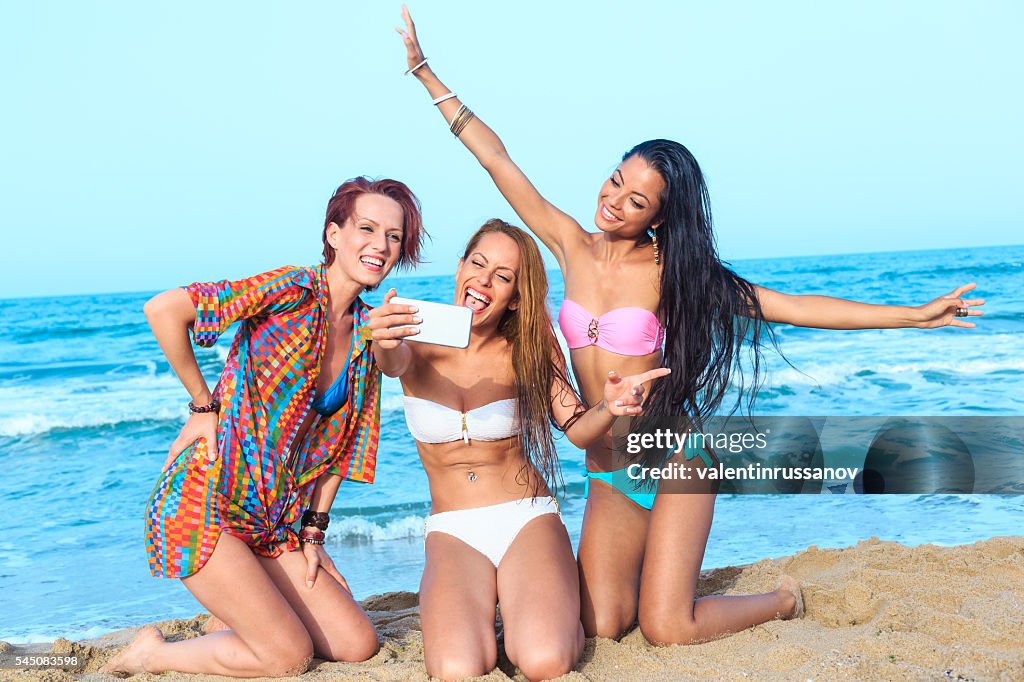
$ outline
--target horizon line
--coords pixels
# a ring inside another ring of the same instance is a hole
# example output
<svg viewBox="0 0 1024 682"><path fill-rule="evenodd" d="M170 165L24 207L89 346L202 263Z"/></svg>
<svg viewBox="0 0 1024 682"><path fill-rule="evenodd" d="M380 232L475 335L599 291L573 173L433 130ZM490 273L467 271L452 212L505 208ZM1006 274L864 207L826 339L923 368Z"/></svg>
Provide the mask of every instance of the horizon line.
<svg viewBox="0 0 1024 682"><path fill-rule="evenodd" d="M938 251L988 249L1016 247L1024 247L1024 243L964 247L951 247L927 249L897 249L885 251L870 251L812 254L789 256L747 257L721 261L730 264L743 262L821 258L843 256L854 256L895 253L925 253ZM15 296L0 295L0 301L65 298L86 296L131 294L146 293L150 291L161 291L162 289L142 289L138 290L117 290L48 294L38 294ZM389 281L419 279L454 275L454 271L423 275L413 273L397 275L389 275ZM558 266L554 268L548 268L544 272L559 272Z"/></svg>

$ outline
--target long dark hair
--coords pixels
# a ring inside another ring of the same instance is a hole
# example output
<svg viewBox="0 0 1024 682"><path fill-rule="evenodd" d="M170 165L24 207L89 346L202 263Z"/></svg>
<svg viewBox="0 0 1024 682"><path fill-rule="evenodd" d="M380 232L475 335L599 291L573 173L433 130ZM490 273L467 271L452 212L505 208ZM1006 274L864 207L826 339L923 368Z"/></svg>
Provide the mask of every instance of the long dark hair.
<svg viewBox="0 0 1024 682"><path fill-rule="evenodd" d="M514 374L520 432L519 436L525 459L554 491L563 484L558 458L551 430L565 431L584 412L571 384L546 305L548 283L541 254L533 238L523 230L500 219L491 219L478 229L469 240L463 258L468 258L482 238L488 234L500 233L515 241L520 251L520 268L516 278L517 309L507 309L498 326L498 332L510 344L512 369ZM553 412L551 388L554 384L564 388L562 394L580 406L567 424L559 424ZM523 471L532 481L535 496L540 482Z"/></svg>
<svg viewBox="0 0 1024 682"><path fill-rule="evenodd" d="M719 257L712 225L709 194L697 160L681 143L657 138L639 144L624 154L623 160L637 155L662 176L666 185L660 197L660 211L654 221L661 264L659 316L666 328L664 362L673 373L655 382L645 404L645 414L653 418L687 416L698 429L720 408L733 380L738 394L731 410L738 408L746 394L748 411L762 379L762 337L766 334L775 346L774 334L764 320L754 285L734 272ZM661 465L653 454L644 456L644 465ZM750 369L749 380L744 366Z"/></svg>

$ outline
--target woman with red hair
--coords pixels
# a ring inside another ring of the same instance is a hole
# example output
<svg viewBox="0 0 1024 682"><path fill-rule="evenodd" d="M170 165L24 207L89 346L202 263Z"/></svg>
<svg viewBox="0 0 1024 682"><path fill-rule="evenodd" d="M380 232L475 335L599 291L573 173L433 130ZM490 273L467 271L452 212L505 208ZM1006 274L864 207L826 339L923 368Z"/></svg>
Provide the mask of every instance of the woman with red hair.
<svg viewBox="0 0 1024 682"><path fill-rule="evenodd" d="M144 627L132 644L104 667L105 672L125 673L177 671L246 677L296 675L305 670L313 656L336 661L363 661L378 651L376 631L322 546L330 508L342 479L373 482L379 427L380 383L367 329L369 310L358 295L377 286L395 265L408 267L418 263L424 233L418 200L402 182L358 177L341 185L329 201L322 235L324 263L313 267L284 267L242 280L199 283L161 293L146 303L144 312L170 365L190 395L190 417L173 444L148 506L146 542L152 574L179 579L225 628L192 640L167 643L155 626ZM192 330L196 345L209 347L235 322L241 322L217 386L211 392L199 368L187 333ZM298 534L291 526L301 518Z"/></svg>

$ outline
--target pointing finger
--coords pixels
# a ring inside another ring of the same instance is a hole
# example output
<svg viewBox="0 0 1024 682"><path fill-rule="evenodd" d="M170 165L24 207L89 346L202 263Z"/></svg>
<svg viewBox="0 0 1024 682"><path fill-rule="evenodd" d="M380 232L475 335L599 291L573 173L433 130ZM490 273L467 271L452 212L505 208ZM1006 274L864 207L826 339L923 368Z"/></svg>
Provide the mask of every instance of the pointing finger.
<svg viewBox="0 0 1024 682"><path fill-rule="evenodd" d="M654 379L664 377L671 373L671 368L655 368L657 369L650 370L638 376L637 379L640 383L645 383Z"/></svg>
<svg viewBox="0 0 1024 682"><path fill-rule="evenodd" d="M956 288L945 298L958 298L963 295L963 294L976 288L976 283L969 283Z"/></svg>

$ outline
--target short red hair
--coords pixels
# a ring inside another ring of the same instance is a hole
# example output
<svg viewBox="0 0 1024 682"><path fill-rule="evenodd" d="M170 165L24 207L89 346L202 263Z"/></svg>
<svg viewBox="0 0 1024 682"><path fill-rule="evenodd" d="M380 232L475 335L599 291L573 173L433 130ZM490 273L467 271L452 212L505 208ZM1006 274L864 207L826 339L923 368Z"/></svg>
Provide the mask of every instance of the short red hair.
<svg viewBox="0 0 1024 682"><path fill-rule="evenodd" d="M397 265L402 268L414 267L420 262L420 256L426 232L423 227L420 202L404 183L390 179L371 180L363 175L349 180L339 186L328 203L322 238L324 246L324 263L329 266L334 260L334 250L327 242L327 229L332 222L342 227L352 213L356 199L362 194L376 194L387 197L398 203L403 212L403 233L401 249Z"/></svg>

